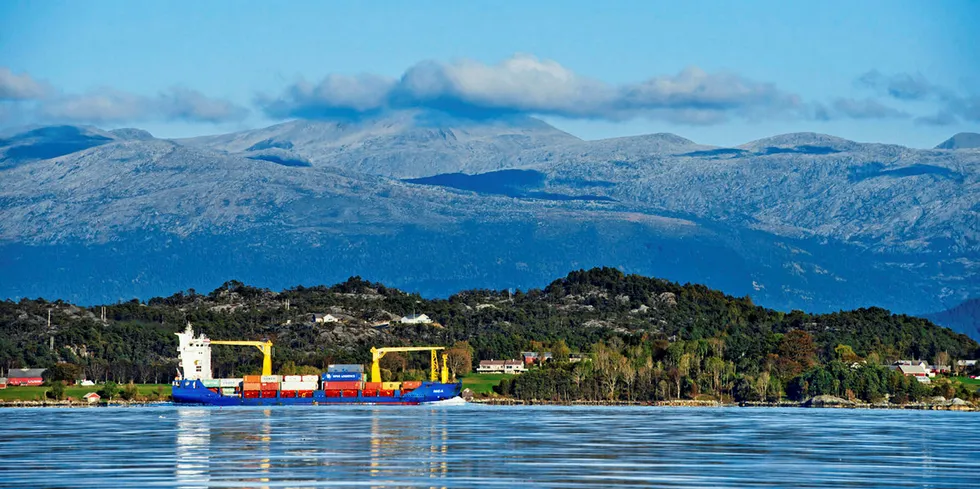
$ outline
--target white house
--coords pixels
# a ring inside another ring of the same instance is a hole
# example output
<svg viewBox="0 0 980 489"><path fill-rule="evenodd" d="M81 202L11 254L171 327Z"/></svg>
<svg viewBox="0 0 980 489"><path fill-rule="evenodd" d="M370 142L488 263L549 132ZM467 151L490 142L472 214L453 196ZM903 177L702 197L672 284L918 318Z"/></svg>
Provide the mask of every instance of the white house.
<svg viewBox="0 0 980 489"><path fill-rule="evenodd" d="M898 365L897 368L903 375L915 377L919 382L926 383L931 383L930 377L935 376L935 374L931 372L922 364L918 364L916 365Z"/></svg>
<svg viewBox="0 0 980 489"><path fill-rule="evenodd" d="M340 321L338 318L330 314L318 313L314 313L312 316L312 323L332 323Z"/></svg>
<svg viewBox="0 0 980 489"><path fill-rule="evenodd" d="M482 360L477 369L477 373L498 373L519 374L527 371L525 365L519 360Z"/></svg>
<svg viewBox="0 0 980 489"><path fill-rule="evenodd" d="M433 321L425 314L410 314L412 315L405 316L400 319L400 322L404 324L427 324Z"/></svg>

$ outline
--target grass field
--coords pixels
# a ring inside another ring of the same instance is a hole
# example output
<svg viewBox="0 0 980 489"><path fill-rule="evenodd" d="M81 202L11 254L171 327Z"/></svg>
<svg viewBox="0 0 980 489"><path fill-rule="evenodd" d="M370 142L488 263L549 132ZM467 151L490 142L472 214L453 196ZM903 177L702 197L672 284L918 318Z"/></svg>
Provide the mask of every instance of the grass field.
<svg viewBox="0 0 980 489"><path fill-rule="evenodd" d="M462 378L463 387L471 389L476 394L488 394L492 393L492 387L497 385L502 379L515 377L511 374L485 374L471 373Z"/></svg>
<svg viewBox="0 0 980 489"><path fill-rule="evenodd" d="M5 389L0 390L0 401L29 400L44 400L44 393L50 388L42 386L19 386L11 387L9 386ZM67 396L76 399L81 399L86 393L98 391L102 386L68 386L65 390ZM159 389L167 398L170 393L170 384L137 384L140 395L146 396ZM124 387L120 384L120 388Z"/></svg>
<svg viewBox="0 0 980 489"><path fill-rule="evenodd" d="M980 388L980 379L972 379L968 377L953 377L953 379L958 381L962 383L967 386L975 388Z"/></svg>

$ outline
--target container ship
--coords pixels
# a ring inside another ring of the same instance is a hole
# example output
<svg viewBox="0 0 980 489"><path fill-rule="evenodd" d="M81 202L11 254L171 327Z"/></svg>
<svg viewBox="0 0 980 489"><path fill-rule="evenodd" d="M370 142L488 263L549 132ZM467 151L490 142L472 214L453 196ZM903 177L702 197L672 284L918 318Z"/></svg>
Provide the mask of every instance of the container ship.
<svg viewBox="0 0 980 489"><path fill-rule="evenodd" d="M271 375L271 342L211 340L202 334L196 337L189 323L185 331L177 333L180 368L172 386L172 397L174 403L222 406L322 405L355 404L377 404L414 405L430 403L462 402L460 396L462 388L461 383L450 383L445 354L440 365L438 352L444 347L407 347L373 348L370 379L365 373L362 365L329 365L327 372L317 375ZM263 354L262 375L248 375L241 378L212 379L211 362L211 345L256 346ZM387 352L429 351L432 362L429 381L383 382L381 378L379 361Z"/></svg>

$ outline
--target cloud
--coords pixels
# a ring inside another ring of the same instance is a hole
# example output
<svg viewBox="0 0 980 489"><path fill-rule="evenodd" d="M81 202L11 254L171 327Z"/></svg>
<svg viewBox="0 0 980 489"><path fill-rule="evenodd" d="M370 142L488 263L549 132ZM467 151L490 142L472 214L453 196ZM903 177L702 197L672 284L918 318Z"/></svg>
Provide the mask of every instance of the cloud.
<svg viewBox="0 0 980 489"><path fill-rule="evenodd" d="M915 124L939 126L945 126L952 125L958 122L958 118L952 113L946 110L942 110L933 115L917 117L915 120Z"/></svg>
<svg viewBox="0 0 980 489"><path fill-rule="evenodd" d="M226 100L209 97L195 90L182 87L172 87L153 96L147 96L110 88L103 88L79 94L65 93L51 88L45 83L36 81L27 73L15 74L8 68L0 66L0 102L2 106L4 119L49 123L55 122L76 123L123 123L153 121L181 121L215 123L240 120L247 116L249 110Z"/></svg>
<svg viewBox="0 0 980 489"><path fill-rule="evenodd" d="M101 123L106 124L150 121L155 120L216 123L239 120L245 117L249 111L226 100L210 98L195 90L177 87L169 89L153 97L149 97L118 90L105 88L83 94L65 95L42 101L36 109L40 118L47 121Z"/></svg>
<svg viewBox="0 0 980 489"><path fill-rule="evenodd" d="M966 93L932 83L921 74L898 73L889 75L883 74L874 69L858 77L855 83L859 86L866 87L900 101L931 101L939 104L937 111L932 115L916 117L915 122L919 124L936 125L951 125L963 120L969 122L980 122L980 96L976 92Z"/></svg>
<svg viewBox="0 0 980 489"><path fill-rule="evenodd" d="M14 73L8 67L0 67L0 101L15 101L39 99L45 96L48 91L47 86L35 80L28 73L23 73L19 75Z"/></svg>
<svg viewBox="0 0 980 489"><path fill-rule="evenodd" d="M637 118L659 119L691 124L714 124L736 117L747 119L793 113L801 108L799 97L782 91L772 84L754 81L732 73L708 73L693 66L675 75L657 76L644 81L615 85L579 75L553 61L519 54L494 65L464 59L448 63L425 61L412 66L398 79L370 75L350 76L330 75L318 84L301 81L289 86L277 97L259 96L256 101L267 115L278 118L290 117L311 118L361 115L391 109L416 108L434 109L464 117L481 118L521 114L548 115L576 119L623 120Z"/></svg>
<svg viewBox="0 0 980 489"><path fill-rule="evenodd" d="M935 94L939 88L933 85L921 74L898 73L893 75L885 75L874 69L860 76L857 80L857 85L870 88L900 100L921 100Z"/></svg>
<svg viewBox="0 0 980 489"><path fill-rule="evenodd" d="M863 99L843 98L839 98L833 102L833 110L838 114L842 116L854 119L876 119L899 118L906 118L910 115L905 112L882 104L874 99L868 98Z"/></svg>

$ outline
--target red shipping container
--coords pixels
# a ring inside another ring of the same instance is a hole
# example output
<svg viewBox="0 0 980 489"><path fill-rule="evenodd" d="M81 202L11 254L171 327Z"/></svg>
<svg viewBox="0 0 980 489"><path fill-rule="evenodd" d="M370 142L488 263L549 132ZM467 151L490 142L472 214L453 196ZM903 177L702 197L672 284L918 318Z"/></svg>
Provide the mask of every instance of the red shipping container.
<svg viewBox="0 0 980 489"><path fill-rule="evenodd" d="M275 391L279 390L279 384L277 383L266 383L264 382L259 385L261 386L260 390L265 391Z"/></svg>
<svg viewBox="0 0 980 489"><path fill-rule="evenodd" d="M297 397L304 398L312 398L313 396L313 391L297 391Z"/></svg>
<svg viewBox="0 0 980 489"><path fill-rule="evenodd" d="M325 393L325 397L340 397L342 392L341 390L325 390L324 393Z"/></svg>
<svg viewBox="0 0 980 489"><path fill-rule="evenodd" d="M348 390L344 389L346 390L341 390L341 397L357 397L358 393L358 390L354 389Z"/></svg>
<svg viewBox="0 0 980 489"><path fill-rule="evenodd" d="M220 393L219 390L219 388L208 388L209 391L216 393Z"/></svg>
<svg viewBox="0 0 980 489"><path fill-rule="evenodd" d="M382 382L366 382L364 388L367 389L372 389L377 390L382 388Z"/></svg>
<svg viewBox="0 0 980 489"><path fill-rule="evenodd" d="M246 391L257 391L261 390L261 383L255 382L257 383L243 383L242 388Z"/></svg>
<svg viewBox="0 0 980 489"><path fill-rule="evenodd" d="M263 398L273 398L277 397L277 392L279 391L268 391L262 390L260 396Z"/></svg>
<svg viewBox="0 0 980 489"><path fill-rule="evenodd" d="M259 391L255 390L250 390L252 391L244 391L243 393L245 398L258 398L259 396Z"/></svg>
<svg viewBox="0 0 980 489"><path fill-rule="evenodd" d="M417 388L421 386L422 382L420 381L404 381L402 384L402 390L412 390Z"/></svg>
<svg viewBox="0 0 980 489"><path fill-rule="evenodd" d="M361 382L357 381L330 381L322 383L324 390L351 390L349 389L357 390L361 389Z"/></svg>
<svg viewBox="0 0 980 489"><path fill-rule="evenodd" d="M280 397L285 398L292 398L297 397L296 395L296 391L281 391L280 393Z"/></svg>
<svg viewBox="0 0 980 489"><path fill-rule="evenodd" d="M364 389L362 392L362 396L369 397L376 397L378 394L378 389Z"/></svg>
<svg viewBox="0 0 980 489"><path fill-rule="evenodd" d="M390 397L394 396L394 391L392 390L387 390L383 389L378 391L378 395L381 397Z"/></svg>

